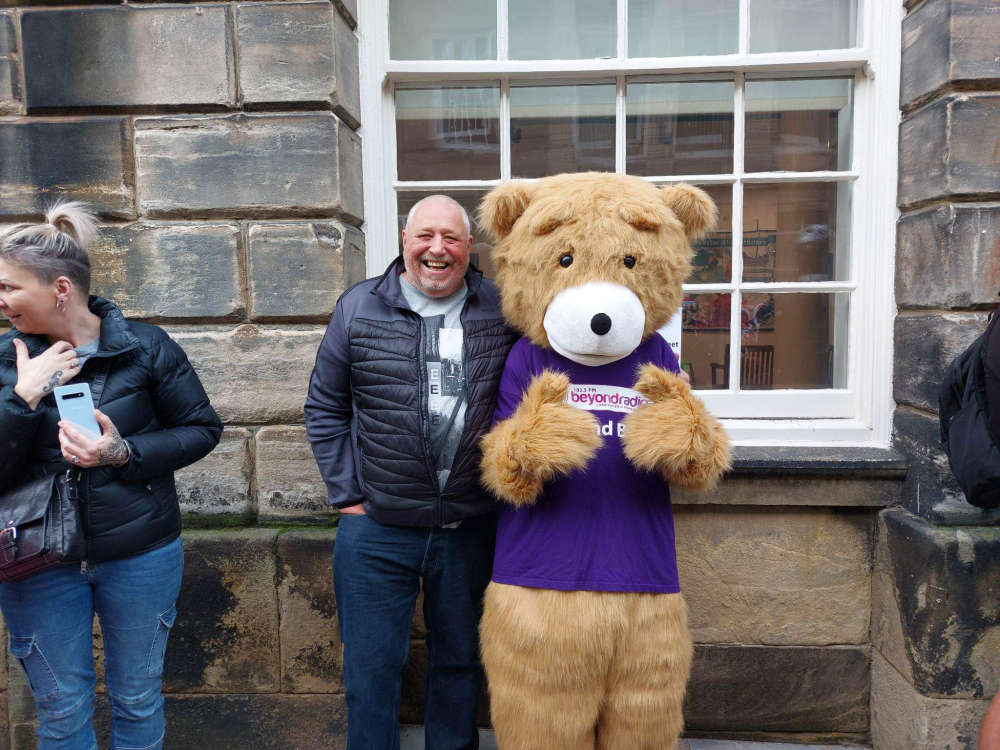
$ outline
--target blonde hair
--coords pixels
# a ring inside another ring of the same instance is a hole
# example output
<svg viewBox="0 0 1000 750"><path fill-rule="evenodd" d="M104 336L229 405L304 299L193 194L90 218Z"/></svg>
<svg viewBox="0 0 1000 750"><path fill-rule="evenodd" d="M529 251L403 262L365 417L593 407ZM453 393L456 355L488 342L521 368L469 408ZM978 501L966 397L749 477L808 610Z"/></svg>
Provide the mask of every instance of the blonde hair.
<svg viewBox="0 0 1000 750"><path fill-rule="evenodd" d="M32 272L43 282L51 283L61 276L69 278L85 296L90 291L91 269L87 249L98 234L97 218L83 202L56 202L47 210L44 224L18 224L0 235L0 258Z"/></svg>

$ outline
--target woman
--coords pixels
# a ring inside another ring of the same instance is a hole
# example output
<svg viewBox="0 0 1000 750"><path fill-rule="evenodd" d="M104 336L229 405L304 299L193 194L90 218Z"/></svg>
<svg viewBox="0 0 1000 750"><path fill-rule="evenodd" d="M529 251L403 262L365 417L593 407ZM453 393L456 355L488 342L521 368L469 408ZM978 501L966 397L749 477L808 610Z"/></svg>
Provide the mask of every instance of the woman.
<svg viewBox="0 0 1000 750"><path fill-rule="evenodd" d="M95 610L100 618L106 663L106 683L112 711L112 750L162 748L164 726L161 681L163 658L182 574L181 519L172 472L207 455L217 443L223 428L183 351L158 327L126 320L113 302L89 296L90 265L86 247L97 235L96 219L79 203L66 203L49 210L44 224L16 226L0 237L0 310L14 328L0 338L0 489L11 489L34 478L75 466L82 469L81 488L87 552L84 563L55 566L21 582L0 584L0 606L10 634L10 649L25 671L35 699L39 723L39 750L91 750L97 746L91 718L95 681L92 654L92 623ZM104 379L95 415L103 434L98 437L60 420L51 390L60 384Z"/></svg>

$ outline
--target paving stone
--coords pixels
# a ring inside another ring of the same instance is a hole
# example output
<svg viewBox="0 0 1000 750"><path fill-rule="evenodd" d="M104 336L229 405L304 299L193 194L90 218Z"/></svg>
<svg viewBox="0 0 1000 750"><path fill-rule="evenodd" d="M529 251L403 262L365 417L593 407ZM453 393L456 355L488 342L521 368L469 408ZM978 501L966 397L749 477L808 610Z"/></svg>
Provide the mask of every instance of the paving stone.
<svg viewBox="0 0 1000 750"><path fill-rule="evenodd" d="M767 647L696 645L694 662L685 705L685 722L688 731L865 732L869 729L869 675L868 650L864 647Z"/></svg>
<svg viewBox="0 0 1000 750"><path fill-rule="evenodd" d="M878 508L892 505L899 501L901 483L893 478L853 479L845 472L835 478L808 476L803 477L789 476L773 477L753 476L729 476L710 492L690 492L671 487L671 500L675 506L686 505L781 506L864 507Z"/></svg>
<svg viewBox="0 0 1000 750"><path fill-rule="evenodd" d="M262 529L245 529L238 531L189 531L184 534L185 558L184 578L177 605L178 616L171 633L164 670L164 689L169 692L200 693L270 693L279 691L280 677L277 600L275 586L277 572L274 553L277 531Z"/></svg>
<svg viewBox="0 0 1000 750"><path fill-rule="evenodd" d="M224 429L220 443L209 455L194 464L177 471L175 475L180 505L182 513L198 516L252 518L256 511L256 504L251 493L251 482L252 470L250 452L250 444L254 436L249 429L231 426Z"/></svg>
<svg viewBox="0 0 1000 750"><path fill-rule="evenodd" d="M250 3L237 6L237 27L241 91L247 104L298 102L326 103L355 129L360 117L357 40L347 23L327 1L322 2L292 3Z"/></svg>
<svg viewBox="0 0 1000 750"><path fill-rule="evenodd" d="M1000 204L947 204L904 216L898 223L896 265L896 304L903 308L993 306L998 302L997 291L1000 285Z"/></svg>
<svg viewBox="0 0 1000 750"><path fill-rule="evenodd" d="M270 327L246 324L231 328L192 326L167 326L167 331L185 350L199 375L214 407L224 422L243 424L288 424L302 421L303 406L316 353L325 328L317 326L296 326Z"/></svg>
<svg viewBox="0 0 1000 750"><path fill-rule="evenodd" d="M305 427L264 427L256 435L256 480L259 518L266 520L292 520L312 522L327 522L336 516L337 511L328 504L326 487L322 480L306 436Z"/></svg>
<svg viewBox="0 0 1000 750"><path fill-rule="evenodd" d="M938 411L938 394L943 377L952 360L968 347L986 329L987 313L922 313L897 316L895 321L894 395L895 401L930 411Z"/></svg>
<svg viewBox="0 0 1000 750"><path fill-rule="evenodd" d="M128 317L155 319L242 318L245 310L239 276L239 244L240 228L235 224L156 224L144 223L104 228L91 251L93 270L92 286L95 292L115 300Z"/></svg>
<svg viewBox="0 0 1000 750"><path fill-rule="evenodd" d="M20 55L17 46L17 40L14 11L0 11L0 115L11 114L19 114L23 112L23 108L20 77Z"/></svg>
<svg viewBox="0 0 1000 750"><path fill-rule="evenodd" d="M229 28L225 6L146 7L125 5L120 7L26 12L22 17L27 109L64 107L126 107L187 104L224 106L235 104L235 81L230 55Z"/></svg>
<svg viewBox="0 0 1000 750"><path fill-rule="evenodd" d="M986 700L948 700L928 698L921 695L876 651L872 657L872 707L871 732L874 746L880 750L975 750L979 725L988 705Z"/></svg>
<svg viewBox="0 0 1000 750"><path fill-rule="evenodd" d="M134 218L133 191L129 166L130 139L127 119L114 117L63 118L56 119L0 120L0 217L41 216L47 206L59 198L85 201L102 214L122 218Z"/></svg>
<svg viewBox="0 0 1000 750"><path fill-rule="evenodd" d="M141 211L153 217L245 215L255 218L285 216L327 214L359 224L362 216L361 153L359 137L331 114L304 114L189 116L137 119L135 139L137 174Z"/></svg>
<svg viewBox="0 0 1000 750"><path fill-rule="evenodd" d="M898 606L900 627L878 631L878 646L897 664L904 653L908 663L901 664L903 674L922 696L943 698L988 699L1000 689L1000 529L992 526L939 527L902 509L891 509L882 514L885 530L885 547L881 549Z"/></svg>
<svg viewBox="0 0 1000 750"><path fill-rule="evenodd" d="M249 230L249 265L251 316L252 320L272 320L309 318L324 322L328 320L345 285L344 258L345 230L343 225L327 222L252 224Z"/></svg>
<svg viewBox="0 0 1000 750"><path fill-rule="evenodd" d="M996 170L993 160L983 158L983 144L1000 142L1000 96L957 94L943 98L917 111L903 120L900 130L898 204L903 207L922 201L953 196L996 192L1000 191L1000 173Z"/></svg>
<svg viewBox="0 0 1000 750"><path fill-rule="evenodd" d="M785 508L773 509L677 507L675 513L678 565L682 588L688 602L691 631L695 642L783 645L865 644L869 638L870 589L873 517L869 512L839 511Z"/></svg>
<svg viewBox="0 0 1000 750"><path fill-rule="evenodd" d="M981 0L927 0L903 20L901 84L901 104L906 104L950 82L963 81L989 81L1000 77L1000 61L997 57L996 41L1000 36L1000 8L994 3Z"/></svg>
<svg viewBox="0 0 1000 750"><path fill-rule="evenodd" d="M282 691L296 693L319 693L342 692L342 646L339 635L332 577L332 558L335 532L331 529L288 530L279 537L277 549L278 563L278 591L282 669Z"/></svg>

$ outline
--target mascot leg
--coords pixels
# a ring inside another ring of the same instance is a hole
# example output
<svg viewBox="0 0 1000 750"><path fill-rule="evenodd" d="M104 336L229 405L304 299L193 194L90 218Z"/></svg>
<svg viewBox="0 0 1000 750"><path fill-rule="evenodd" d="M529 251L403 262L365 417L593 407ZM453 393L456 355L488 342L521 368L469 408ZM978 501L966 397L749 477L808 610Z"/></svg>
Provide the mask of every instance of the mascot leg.
<svg viewBox="0 0 1000 750"><path fill-rule="evenodd" d="M613 653L613 638L606 638L602 614L589 603L593 592L568 592L519 587L491 582L486 592L481 631L482 654L489 685L492 721L500 750L593 750L596 726L608 667Z"/></svg>
<svg viewBox="0 0 1000 750"><path fill-rule="evenodd" d="M598 725L597 747L601 750L673 750L683 727L682 705L693 656L693 647L688 629L686 604L681 594L639 594L623 595L631 598L631 611L626 629L618 643L618 648L608 681L608 691L601 709Z"/></svg>

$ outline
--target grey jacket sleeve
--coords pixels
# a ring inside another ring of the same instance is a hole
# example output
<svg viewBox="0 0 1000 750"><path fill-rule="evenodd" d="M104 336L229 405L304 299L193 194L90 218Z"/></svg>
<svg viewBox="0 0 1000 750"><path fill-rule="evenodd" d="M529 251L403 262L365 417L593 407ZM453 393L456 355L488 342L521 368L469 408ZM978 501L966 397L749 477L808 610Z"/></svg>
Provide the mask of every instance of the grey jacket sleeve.
<svg viewBox="0 0 1000 750"><path fill-rule="evenodd" d="M329 503L339 508L361 503L363 497L355 470L354 447L351 432L353 411L350 378L349 348L346 323L342 304L338 303L318 351L310 382L304 410L307 435L322 477L327 487Z"/></svg>

